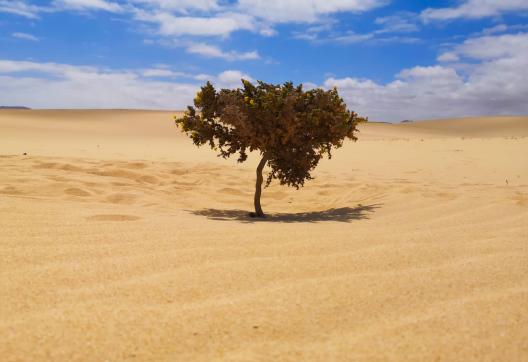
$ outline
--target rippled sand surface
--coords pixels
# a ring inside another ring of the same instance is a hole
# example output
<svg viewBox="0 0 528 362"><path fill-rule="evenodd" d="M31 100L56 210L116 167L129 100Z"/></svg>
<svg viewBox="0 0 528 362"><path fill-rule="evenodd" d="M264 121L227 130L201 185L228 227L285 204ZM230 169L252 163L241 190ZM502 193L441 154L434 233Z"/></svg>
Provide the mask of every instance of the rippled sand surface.
<svg viewBox="0 0 528 362"><path fill-rule="evenodd" d="M420 122L397 125L371 123L362 126L358 143L346 143L330 161L324 160L304 189L297 191L274 184L263 191L263 208L270 216L262 222L246 217L251 208L257 157L244 164L216 158L211 150L197 148L173 126L170 112L117 111L0 111L0 355L3 361L85 360L192 361L351 361L419 360L464 361L528 361L528 117L499 117Z"/></svg>

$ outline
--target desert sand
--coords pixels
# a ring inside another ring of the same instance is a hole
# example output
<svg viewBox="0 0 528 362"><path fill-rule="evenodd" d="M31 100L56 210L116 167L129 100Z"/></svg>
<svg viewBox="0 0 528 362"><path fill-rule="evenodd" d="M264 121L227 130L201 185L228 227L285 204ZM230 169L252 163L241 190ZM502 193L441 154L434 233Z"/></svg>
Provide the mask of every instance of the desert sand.
<svg viewBox="0 0 528 362"><path fill-rule="evenodd" d="M173 126L172 112L124 111L48 111L0 110L0 355L2 361L107 361L122 360L155 361L413 361L528 361L528 117L493 117L394 124L371 123L362 125L358 143L347 142L331 159L322 161L311 180L299 191L274 184L263 191L262 205L269 217L262 221L246 217L252 206L256 156L243 164L217 158L211 149L198 149Z"/></svg>

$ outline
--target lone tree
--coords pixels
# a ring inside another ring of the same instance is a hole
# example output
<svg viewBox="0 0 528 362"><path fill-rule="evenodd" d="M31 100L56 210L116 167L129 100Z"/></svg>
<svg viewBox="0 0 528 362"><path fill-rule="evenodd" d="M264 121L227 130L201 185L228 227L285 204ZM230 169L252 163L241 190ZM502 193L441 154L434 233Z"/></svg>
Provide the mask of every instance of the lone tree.
<svg viewBox="0 0 528 362"><path fill-rule="evenodd" d="M221 156L227 158L234 154L238 155L238 162L246 161L248 152L258 151L262 157L256 171L256 185L254 199L255 213L249 215L257 217L264 217L260 202L263 179L262 171L267 164L271 169L267 178L266 187L275 179L279 179L281 185L285 184L298 188L304 185L305 180L312 179L310 172L316 167L319 161L325 154L330 158L332 149L341 147L345 138L356 140L357 124L367 119L361 118L354 112L349 111L336 89L326 91L321 89L303 91L302 84L296 87L290 82L279 85L268 84L260 81L255 85L246 80L242 80L243 88L215 90L214 86L209 82L198 92L194 102L195 107L189 106L183 117L175 119L176 124L190 137L196 146L207 144Z"/></svg>

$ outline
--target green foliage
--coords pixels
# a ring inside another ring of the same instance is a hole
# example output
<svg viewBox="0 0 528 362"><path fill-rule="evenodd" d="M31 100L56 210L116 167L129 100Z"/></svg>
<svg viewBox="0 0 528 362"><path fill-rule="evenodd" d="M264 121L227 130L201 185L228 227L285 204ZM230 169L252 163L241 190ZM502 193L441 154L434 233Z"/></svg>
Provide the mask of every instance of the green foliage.
<svg viewBox="0 0 528 362"><path fill-rule="evenodd" d="M251 151L259 151L266 160L271 169L267 181L268 186L273 179L278 179L280 183L299 188L307 180L312 178L310 173L325 154L330 158L332 149L341 147L345 138L357 140L355 134L359 122L367 121L348 109L335 88L328 91L317 89L303 91L302 84L296 87L290 82L279 85L268 84L260 81L255 85L246 80L242 80L243 88L235 89L223 89L217 92L211 83L207 83L198 93L194 101L194 107L190 106L183 117L175 119L176 124L191 137L196 146L207 144L225 158L237 153L239 162L244 162L247 158L247 153Z"/></svg>

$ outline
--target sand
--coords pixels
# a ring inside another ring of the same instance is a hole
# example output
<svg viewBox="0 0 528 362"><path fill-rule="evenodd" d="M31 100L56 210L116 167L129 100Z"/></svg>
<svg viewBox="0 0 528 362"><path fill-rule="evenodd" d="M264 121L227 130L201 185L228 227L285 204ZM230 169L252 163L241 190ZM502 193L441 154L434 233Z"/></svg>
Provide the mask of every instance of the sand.
<svg viewBox="0 0 528 362"><path fill-rule="evenodd" d="M363 124L358 143L347 142L331 161L324 160L304 189L297 191L275 184L264 190L262 204L269 217L263 222L246 217L252 206L256 157L241 165L234 160L219 160L210 149L198 149L173 126L170 112L121 111L0 111L0 354L2 361L107 361L124 360L153 361L383 361L387 360L456 361L528 361L528 117L497 117L393 124Z"/></svg>

